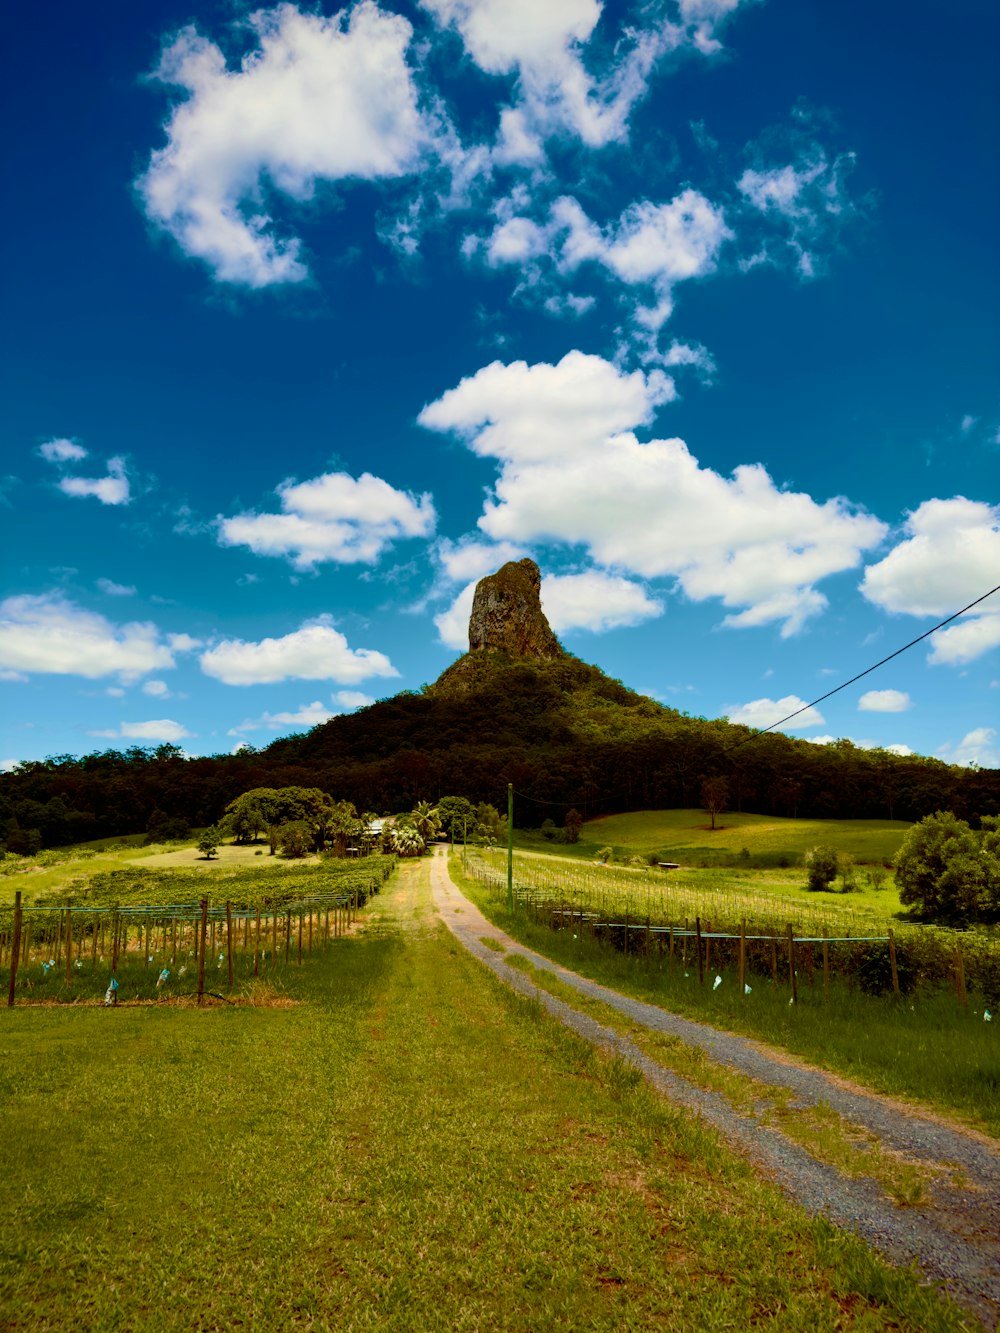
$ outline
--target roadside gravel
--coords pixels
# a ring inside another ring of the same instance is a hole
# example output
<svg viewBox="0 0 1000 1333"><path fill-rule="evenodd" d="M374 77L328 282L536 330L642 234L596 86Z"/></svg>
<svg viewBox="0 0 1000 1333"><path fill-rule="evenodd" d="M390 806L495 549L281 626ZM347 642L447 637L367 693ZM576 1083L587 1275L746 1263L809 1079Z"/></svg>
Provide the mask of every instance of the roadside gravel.
<svg viewBox="0 0 1000 1333"><path fill-rule="evenodd" d="M997 1144L985 1137L865 1090L738 1036L728 1034L619 994L566 969L516 942L487 920L450 880L444 849L437 849L431 871L435 905L454 936L506 984L542 1003L548 1012L589 1041L615 1052L641 1070L650 1083L670 1099L697 1112L809 1211L857 1233L896 1264L916 1263L928 1278L941 1282L954 1299L991 1330L1000 1327L1000 1155ZM548 994L481 941L488 937L585 994L614 1007L637 1026L676 1036L718 1062L774 1086L792 1090L797 1106L828 1105L850 1122L871 1131L889 1148L921 1163L959 1168L964 1179L961 1189L941 1176L928 1202L900 1209L869 1178L851 1180L813 1157L774 1128L739 1113L723 1097L698 1087L654 1062L629 1039Z"/></svg>

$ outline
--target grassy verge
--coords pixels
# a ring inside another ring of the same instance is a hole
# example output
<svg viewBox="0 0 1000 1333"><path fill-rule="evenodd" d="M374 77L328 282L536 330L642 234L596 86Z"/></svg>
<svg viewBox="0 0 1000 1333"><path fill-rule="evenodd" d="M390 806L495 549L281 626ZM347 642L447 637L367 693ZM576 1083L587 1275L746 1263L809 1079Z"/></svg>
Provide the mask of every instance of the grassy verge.
<svg viewBox="0 0 1000 1333"><path fill-rule="evenodd" d="M425 865L404 866L392 890L369 906L369 927L287 978L294 1007L13 1010L0 1029L0 1104L4 1106L0 1271L0 1326L84 1330L279 1328L616 1329L646 1327L744 1327L768 1317L779 1327L959 1329L964 1320L911 1274L886 1267L856 1240L805 1218L692 1118L665 1107L625 1065L605 1059L488 976L428 914Z"/></svg>
<svg viewBox="0 0 1000 1333"><path fill-rule="evenodd" d="M875 1135L852 1123L828 1106L800 1107L789 1089L765 1083L722 1064L675 1036L637 1026L614 1007L580 992L557 976L535 965L521 955L512 955L506 960L548 993L628 1038L650 1059L703 1089L720 1095L738 1112L765 1125L775 1125L817 1159L852 1177L871 1177L898 1206L922 1204L935 1175L950 1173L943 1162L936 1171L926 1164L886 1150Z"/></svg>
<svg viewBox="0 0 1000 1333"><path fill-rule="evenodd" d="M923 996L916 1002L869 997L836 979L831 983L830 1004L823 1004L822 985L800 985L798 1007L789 1006L788 986L754 978L751 996L740 998L734 975L727 975L718 990L698 984L696 967L649 966L567 931L552 931L518 914L513 918L481 884L462 873L460 861L451 860L454 880L490 919L522 943L611 988L687 1016L782 1047L818 1065L889 1094L910 1099L954 1115L992 1135L1000 1136L1000 1057L997 1022L984 1023L981 1005L962 1010L950 994Z"/></svg>

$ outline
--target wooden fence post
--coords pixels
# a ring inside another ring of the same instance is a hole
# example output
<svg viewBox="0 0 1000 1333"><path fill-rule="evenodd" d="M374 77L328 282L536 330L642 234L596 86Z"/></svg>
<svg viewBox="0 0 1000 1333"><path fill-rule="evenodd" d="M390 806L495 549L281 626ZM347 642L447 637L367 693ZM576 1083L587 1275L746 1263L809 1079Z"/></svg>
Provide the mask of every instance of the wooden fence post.
<svg viewBox="0 0 1000 1333"><path fill-rule="evenodd" d="M827 937L827 930L824 928L823 951L823 981L824 1003L829 1003L829 983L830 979L829 964L829 943Z"/></svg>
<svg viewBox="0 0 1000 1333"><path fill-rule="evenodd" d="M792 924L788 923L786 927L786 932L788 956L789 975L792 997L792 1004L797 1007L797 990L795 970L795 954L793 930Z"/></svg>
<svg viewBox="0 0 1000 1333"><path fill-rule="evenodd" d="M233 957L232 930L232 905L230 901L226 902L227 940L228 987L232 989L234 982Z"/></svg>
<svg viewBox="0 0 1000 1333"><path fill-rule="evenodd" d="M207 943L208 911L208 901L205 897L200 902L201 915L197 997L197 1002L200 1006L203 1002L205 962Z"/></svg>
<svg viewBox="0 0 1000 1333"><path fill-rule="evenodd" d="M289 963L291 934L291 909L286 910L286 928L285 951L285 963Z"/></svg>
<svg viewBox="0 0 1000 1333"><path fill-rule="evenodd" d="M669 974L673 976L674 958L674 948L675 944L674 935L674 926L671 924L669 928L669 944L668 967Z"/></svg>
<svg viewBox="0 0 1000 1333"><path fill-rule="evenodd" d="M261 933L260 927L261 917L260 905L258 904L255 910L255 942L253 968L253 974L256 978L259 974L260 937Z"/></svg>
<svg viewBox="0 0 1000 1333"><path fill-rule="evenodd" d="M113 978L117 973L118 962L119 956L119 934L120 926L118 913L115 911L112 918L112 958L111 971Z"/></svg>
<svg viewBox="0 0 1000 1333"><path fill-rule="evenodd" d="M7 1007L13 1007L15 1000L15 990L21 940L22 907L21 902L21 891L17 890L15 895L13 929L11 948L9 985Z"/></svg>
<svg viewBox="0 0 1000 1333"><path fill-rule="evenodd" d="M67 985L72 983L72 973L71 971L73 943L72 926L71 907L67 904L66 913L66 961L65 978Z"/></svg>
<svg viewBox="0 0 1000 1333"><path fill-rule="evenodd" d="M900 988L898 975L896 951L893 931L889 928L888 935L890 959L893 991L897 998L900 994Z"/></svg>
<svg viewBox="0 0 1000 1333"><path fill-rule="evenodd" d="M745 998L746 948L746 919L741 917L739 951L739 992L741 999Z"/></svg>
<svg viewBox="0 0 1000 1333"><path fill-rule="evenodd" d="M699 983L704 984L704 963L702 951L701 926L700 917L696 915L696 944L698 960L698 965Z"/></svg>

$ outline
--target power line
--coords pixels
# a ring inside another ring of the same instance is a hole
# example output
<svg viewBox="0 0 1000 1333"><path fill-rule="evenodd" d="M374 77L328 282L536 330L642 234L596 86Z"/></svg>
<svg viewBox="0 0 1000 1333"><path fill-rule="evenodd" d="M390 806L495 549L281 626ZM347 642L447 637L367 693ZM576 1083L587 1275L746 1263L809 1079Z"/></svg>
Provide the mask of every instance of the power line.
<svg viewBox="0 0 1000 1333"><path fill-rule="evenodd" d="M728 753L755 739L757 735L764 734L784 725L788 721L829 698L871 673L922 641L985 600L1000 590L1000 584L956 613L949 616L908 643L861 672L809 703L805 704L785 717L747 737L724 750L723 753Z"/></svg>
<svg viewBox="0 0 1000 1333"><path fill-rule="evenodd" d="M941 621L906 644L836 687L765 728L755 729L752 734L722 750L720 754L729 754L734 750L783 725L790 720L860 680L930 636L992 596L1000 590L1000 584ZM564 806L567 802L535 797L516 789L515 794L520 798L539 805ZM603 795L600 799L606 801L624 793L618 792Z"/></svg>

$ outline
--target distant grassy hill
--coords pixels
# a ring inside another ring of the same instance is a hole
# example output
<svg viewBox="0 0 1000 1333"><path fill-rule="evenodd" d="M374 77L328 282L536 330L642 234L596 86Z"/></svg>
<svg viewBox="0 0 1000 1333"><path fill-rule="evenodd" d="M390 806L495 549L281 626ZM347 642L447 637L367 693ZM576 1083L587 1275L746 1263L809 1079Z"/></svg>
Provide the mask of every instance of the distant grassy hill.
<svg viewBox="0 0 1000 1333"><path fill-rule="evenodd" d="M518 837L521 846L591 857L601 848L611 846L616 856L661 854L661 859L689 863L738 863L744 850L753 859L786 857L791 865L800 861L807 851L825 842L865 863L891 861L909 825L906 821L803 819L738 813L717 815L715 832L705 811L694 809L638 811L601 817L585 822L576 846L552 846L538 836Z"/></svg>

